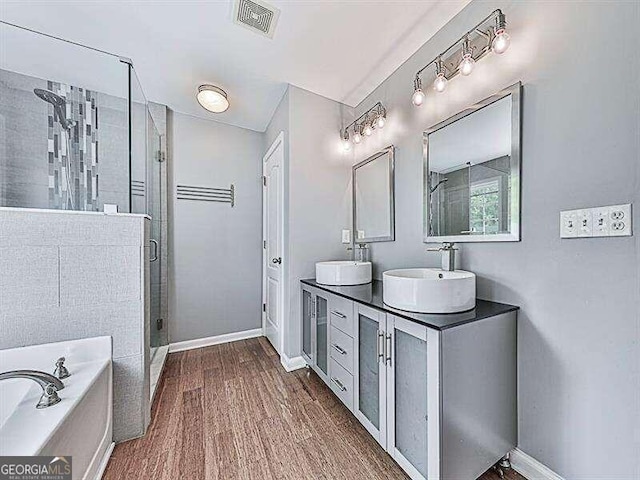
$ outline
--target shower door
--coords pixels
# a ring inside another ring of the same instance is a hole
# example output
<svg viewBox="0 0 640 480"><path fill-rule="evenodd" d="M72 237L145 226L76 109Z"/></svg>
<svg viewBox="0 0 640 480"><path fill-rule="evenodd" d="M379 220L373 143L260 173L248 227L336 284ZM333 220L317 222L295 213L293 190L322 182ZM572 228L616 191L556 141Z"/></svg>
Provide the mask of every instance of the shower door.
<svg viewBox="0 0 640 480"><path fill-rule="evenodd" d="M151 292L150 299L150 340L152 349L168 344L168 338L163 309L163 296L167 284L163 280L166 270L164 250L165 245L163 231L164 217L163 199L165 195L162 177L165 166L163 162L162 147L163 136L159 132L149 112L148 115L147 160L148 184L147 213L151 216L150 249L150 288Z"/></svg>

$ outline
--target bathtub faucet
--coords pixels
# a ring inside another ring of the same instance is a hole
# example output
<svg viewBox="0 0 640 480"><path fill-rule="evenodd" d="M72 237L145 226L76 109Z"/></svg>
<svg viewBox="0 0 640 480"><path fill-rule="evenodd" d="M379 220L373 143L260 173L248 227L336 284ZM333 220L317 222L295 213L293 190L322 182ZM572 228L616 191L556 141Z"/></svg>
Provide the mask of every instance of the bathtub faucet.
<svg viewBox="0 0 640 480"><path fill-rule="evenodd" d="M37 409L47 408L60 402L61 400L57 394L58 391L64 389L64 384L57 378L45 372L30 370L15 370L7 372L0 373L0 381L9 379L22 378L32 380L39 384L43 391L42 395L36 406Z"/></svg>

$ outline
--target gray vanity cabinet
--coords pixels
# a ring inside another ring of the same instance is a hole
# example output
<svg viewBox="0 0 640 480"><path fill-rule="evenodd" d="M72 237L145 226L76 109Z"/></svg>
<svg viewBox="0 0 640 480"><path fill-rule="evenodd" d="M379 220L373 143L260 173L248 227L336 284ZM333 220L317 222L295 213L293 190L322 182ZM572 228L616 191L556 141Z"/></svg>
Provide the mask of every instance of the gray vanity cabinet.
<svg viewBox="0 0 640 480"><path fill-rule="evenodd" d="M386 317L385 348L387 421L386 450L409 475L413 479L437 478L438 461L430 465L429 458L437 458L438 452L439 424L437 419L439 415L438 367L438 331L387 313Z"/></svg>
<svg viewBox="0 0 640 480"><path fill-rule="evenodd" d="M354 302L354 337L355 362L354 379L354 404L353 413L367 430L378 442L382 447L386 449L386 410L387 406L386 383L386 360L384 356L385 347L386 315L378 310Z"/></svg>
<svg viewBox="0 0 640 480"><path fill-rule="evenodd" d="M329 382L329 354L328 350L329 340L329 299L330 295L318 289L304 286L301 293L302 303L302 354L306 361L325 382Z"/></svg>
<svg viewBox="0 0 640 480"><path fill-rule="evenodd" d="M354 414L367 430L413 479L424 479L428 477L429 435L429 413L437 417L438 402L432 402L432 412L428 411L430 404L427 398L438 398L437 375L432 372L431 364L437 368L438 336L437 332L424 326L356 303L354 307L356 327L356 356ZM438 422L433 427L434 439L438 437ZM437 447L437 440L431 447Z"/></svg>
<svg viewBox="0 0 640 480"><path fill-rule="evenodd" d="M382 305L375 308L303 283L303 355L310 365L376 440L394 459L413 480L474 480L515 447L517 439L516 368L516 310L500 308L497 313L450 328L434 328L389 311Z"/></svg>

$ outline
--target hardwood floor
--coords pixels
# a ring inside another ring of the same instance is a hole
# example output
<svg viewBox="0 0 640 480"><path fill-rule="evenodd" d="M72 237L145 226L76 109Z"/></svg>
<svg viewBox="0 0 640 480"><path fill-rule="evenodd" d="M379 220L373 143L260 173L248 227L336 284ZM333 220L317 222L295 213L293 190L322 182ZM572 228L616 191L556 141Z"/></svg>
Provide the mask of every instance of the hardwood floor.
<svg viewBox="0 0 640 480"><path fill-rule="evenodd" d="M404 479L408 478L314 373L308 376L305 369L287 373L280 364L278 356L265 338L258 338L170 354L153 404L151 424L145 437L116 445L104 476L104 480L143 479L166 480L258 479L263 480ZM499 476L490 470L480 480L499 480ZM506 480L525 480L512 470Z"/></svg>

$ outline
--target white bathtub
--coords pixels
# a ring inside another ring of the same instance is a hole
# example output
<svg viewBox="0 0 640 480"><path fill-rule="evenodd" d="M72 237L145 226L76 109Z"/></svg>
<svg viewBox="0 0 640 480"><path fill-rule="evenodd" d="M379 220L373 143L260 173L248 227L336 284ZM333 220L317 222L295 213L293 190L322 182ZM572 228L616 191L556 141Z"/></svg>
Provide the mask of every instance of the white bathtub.
<svg viewBox="0 0 640 480"><path fill-rule="evenodd" d="M72 479L93 479L101 476L112 448L112 356L111 337L101 337L31 346L0 351L0 372L21 369L39 370L52 374L57 358L64 357L71 376L63 380L65 388L58 392L62 402L38 411L35 407L42 393L40 386L29 379L15 379L0 381L0 456L26 456L39 455L72 456Z"/></svg>

